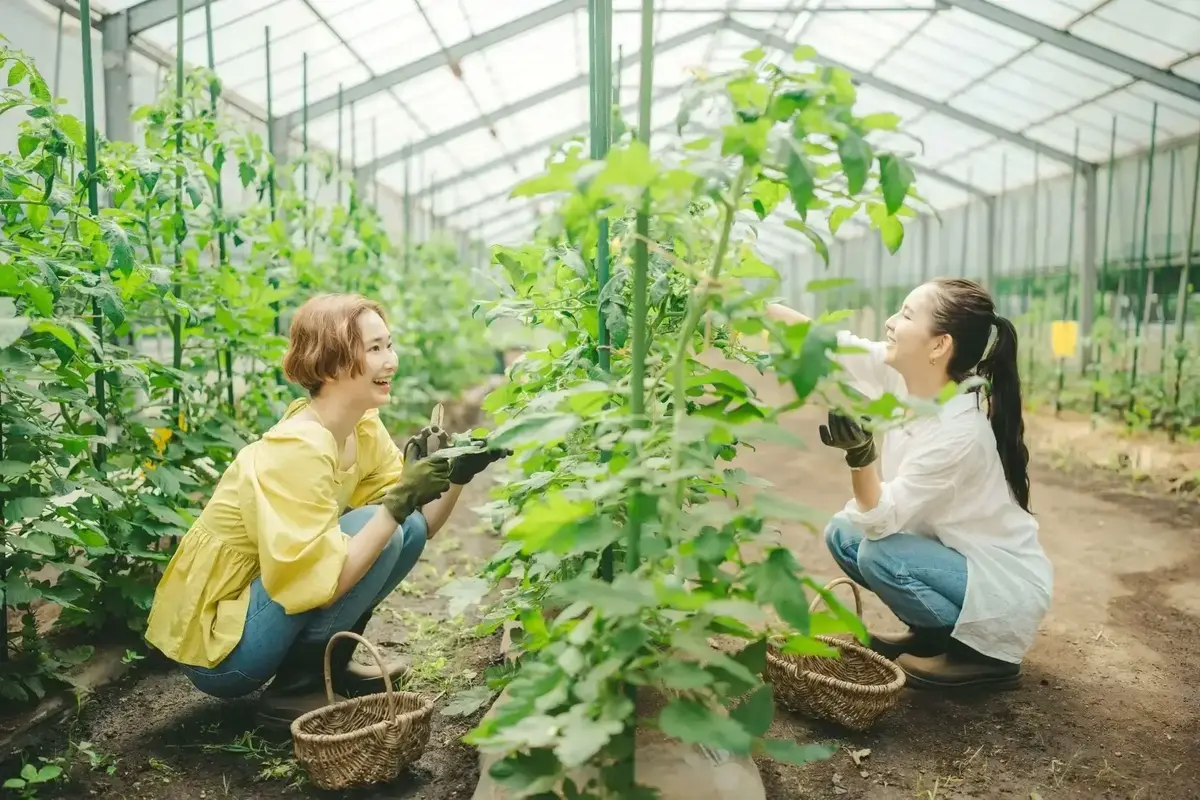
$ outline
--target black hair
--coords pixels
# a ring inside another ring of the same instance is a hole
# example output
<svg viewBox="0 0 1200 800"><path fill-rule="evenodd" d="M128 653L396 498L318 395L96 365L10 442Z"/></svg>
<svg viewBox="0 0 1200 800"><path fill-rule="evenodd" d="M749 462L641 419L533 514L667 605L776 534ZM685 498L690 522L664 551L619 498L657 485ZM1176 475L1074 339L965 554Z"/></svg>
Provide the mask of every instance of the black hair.
<svg viewBox="0 0 1200 800"><path fill-rule="evenodd" d="M1006 480L1018 504L1026 511L1030 510L1029 452L1024 441L1023 407L1018 366L1018 337L1013 322L995 313L994 301L983 287L971 280L960 278L945 278L933 282L939 290L933 311L934 333L949 335L954 343L947 371L952 381L961 382L975 373L988 382L988 414ZM997 333L994 346L987 352L993 327Z"/></svg>

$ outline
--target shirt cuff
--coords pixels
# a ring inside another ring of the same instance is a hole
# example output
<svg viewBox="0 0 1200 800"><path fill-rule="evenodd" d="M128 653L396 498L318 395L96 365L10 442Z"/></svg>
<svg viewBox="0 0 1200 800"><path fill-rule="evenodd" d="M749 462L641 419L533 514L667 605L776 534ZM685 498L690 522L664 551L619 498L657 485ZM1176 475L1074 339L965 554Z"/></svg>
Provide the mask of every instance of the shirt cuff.
<svg viewBox="0 0 1200 800"><path fill-rule="evenodd" d="M865 511L860 508L856 499L852 497L844 508L844 514L861 530L868 539L880 539L898 532L897 510L889 484L885 482L881 484L879 501L874 508Z"/></svg>

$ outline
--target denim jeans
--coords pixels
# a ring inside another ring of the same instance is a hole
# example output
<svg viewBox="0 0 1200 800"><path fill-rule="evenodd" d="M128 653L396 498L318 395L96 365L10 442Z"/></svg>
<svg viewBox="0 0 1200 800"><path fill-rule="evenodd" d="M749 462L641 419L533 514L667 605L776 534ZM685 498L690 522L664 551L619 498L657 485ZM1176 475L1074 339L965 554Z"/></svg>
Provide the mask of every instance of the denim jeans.
<svg viewBox="0 0 1200 800"><path fill-rule="evenodd" d="M238 645L216 667L204 668L182 665L183 670L197 689L212 696L223 698L239 697L258 689L274 676L287 653L295 642L325 643L337 632L349 630L360 617L383 601L415 566L426 544L427 524L419 510L408 517L385 546L374 563L359 582L328 608L318 608L292 615L268 596L260 577L251 583L250 598L244 630ZM361 530L376 512L378 506L366 506L347 513L340 518L340 530L352 536Z"/></svg>
<svg viewBox="0 0 1200 800"><path fill-rule="evenodd" d="M825 531L825 541L831 553L845 574L861 586L875 593L901 621L913 627L930 628L954 626L961 612L967 585L967 562L961 554L935 540L916 534L900 533L876 540L868 539L843 513L833 516Z"/></svg>

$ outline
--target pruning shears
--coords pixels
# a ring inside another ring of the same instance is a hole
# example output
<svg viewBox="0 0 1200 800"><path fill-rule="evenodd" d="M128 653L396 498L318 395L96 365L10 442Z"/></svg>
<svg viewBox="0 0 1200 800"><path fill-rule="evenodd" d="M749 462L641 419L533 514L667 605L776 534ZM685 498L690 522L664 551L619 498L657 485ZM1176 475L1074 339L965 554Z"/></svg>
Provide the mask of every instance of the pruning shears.
<svg viewBox="0 0 1200 800"><path fill-rule="evenodd" d="M423 429L419 434L414 436L406 443L403 455L405 462L413 462L427 457L432 450L436 450L441 440L448 439L448 434L442 426L444 419L444 406L437 402L431 414L429 426ZM426 434L421 437L420 433Z"/></svg>

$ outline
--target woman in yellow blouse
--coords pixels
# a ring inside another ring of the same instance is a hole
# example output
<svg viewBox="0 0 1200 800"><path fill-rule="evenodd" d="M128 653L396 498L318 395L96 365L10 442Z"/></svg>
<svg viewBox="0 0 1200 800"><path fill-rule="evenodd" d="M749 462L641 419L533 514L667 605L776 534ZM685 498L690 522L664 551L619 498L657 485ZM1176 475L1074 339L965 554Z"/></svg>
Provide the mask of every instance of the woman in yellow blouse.
<svg viewBox="0 0 1200 800"><path fill-rule="evenodd" d="M146 640L180 665L198 690L222 698L245 695L272 681L259 702L262 723L285 726L301 714L323 704L323 661L326 642L339 630L363 631L375 608L414 567L426 543L446 523L464 484L508 451L488 450L447 459L432 457L408 465L379 418L378 408L387 403L397 360L380 306L357 295L322 295L309 300L295 314L283 367L288 379L306 388L310 398L294 401L276 425L239 453L222 477L209 503L184 537L158 585L146 632ZM383 690L383 680L394 678L404 666L388 665L387 674L353 663L354 641L340 639L331 658L336 692L344 698Z"/></svg>

